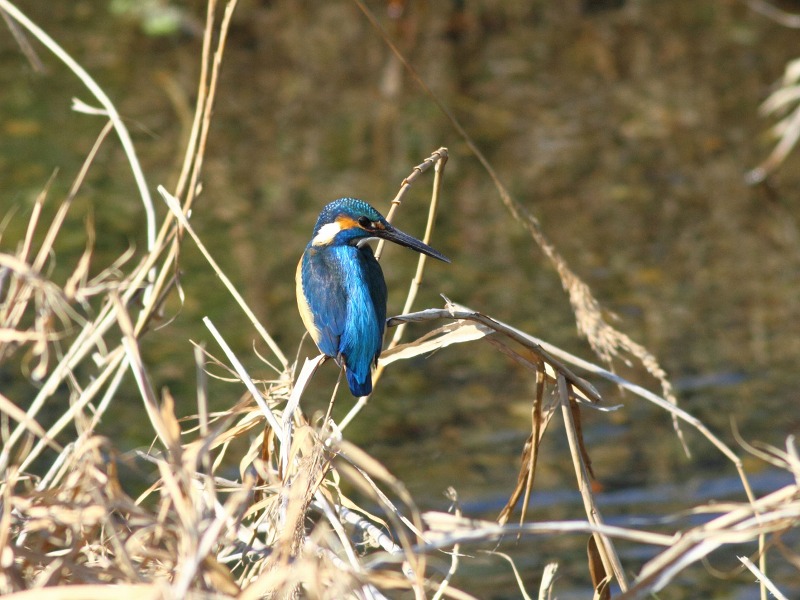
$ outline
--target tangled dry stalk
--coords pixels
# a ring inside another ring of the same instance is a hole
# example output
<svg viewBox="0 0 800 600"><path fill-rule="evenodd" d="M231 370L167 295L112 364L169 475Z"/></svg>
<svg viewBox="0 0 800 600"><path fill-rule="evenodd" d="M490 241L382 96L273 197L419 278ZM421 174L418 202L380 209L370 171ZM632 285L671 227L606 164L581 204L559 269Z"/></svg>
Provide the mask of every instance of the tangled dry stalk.
<svg viewBox="0 0 800 600"><path fill-rule="evenodd" d="M777 598L781 592L767 575L765 541L800 525L800 462L792 437L784 450L762 451L762 458L792 473L795 483L757 499L751 491L739 456L696 419L666 399L486 315L448 301L445 308L410 313L426 259L422 256L402 315L388 324L397 328L378 369L454 344L485 342L531 370L537 384L531 410L531 434L523 450L518 483L497 522L477 521L459 513L420 513L404 485L381 464L347 440L343 431L365 405L363 398L341 422L310 423L299 406L305 387L321 359L309 360L299 372L254 316L193 230L188 216L196 197L226 35L236 0L228 3L218 23L216 2L209 1L194 124L179 182L173 192L158 188L170 211L157 228L146 181L125 128L114 107L85 71L8 0L0 0L3 15L52 50L89 88L103 108L76 103L76 109L107 119L69 194L50 224L40 222L47 186L35 204L24 240L2 240L17 250L0 254L0 362L21 368L16 377L30 381L30 398L0 396L0 493L0 592L14 598L204 598L383 598L403 589L418 598L473 597L449 584L460 566L460 547L489 546L504 536L591 536L589 567L598 598L609 597L611 581L620 591L618 598L636 598L669 585L675 576L722 545L760 540L759 566L745 557L742 561ZM591 486L592 472L580 427L582 407L605 410L590 379L613 381L695 429L736 466L742 481L741 503L714 507L716 518L688 530L659 533L605 524ZM196 346L197 412L191 423L177 420L170 392L156 394L139 344L170 293L175 293L179 248L188 233L272 351L268 361L278 374L271 383L255 383L212 322L205 323L226 359ZM92 260L95 231L87 225L85 250L66 279L56 281L46 269L60 228L94 160L113 131L125 149L148 219L148 248L125 253L97 273ZM533 491L539 443L560 411L587 517L581 521L528 522L525 508ZM140 456L152 466L157 482L137 499L130 496L120 478L118 447L96 431L100 420L111 417L123 375L133 373L150 427L158 443ZM210 413L204 368L209 360L227 367L243 388L237 406L219 413ZM402 185L391 210L400 205L405 191L431 166L436 171L426 242L430 238L447 151L442 147L414 169ZM647 364L649 353L597 319L595 301L585 288L579 311L582 319ZM620 539L663 549L632 579L613 542ZM217 470L236 440L247 444L236 479L224 479ZM556 269L568 279L573 305L585 287L549 245ZM42 409L67 389L70 407L47 427ZM432 322L438 327L418 340L401 344L405 323ZM374 515L344 494L344 480L381 510ZM429 554L450 549L450 567L444 572L429 563ZM555 567L541 574L540 599L553 593ZM538 242L546 242L532 217L526 222ZM517 525L509 520L521 497L523 506ZM644 366L666 382L656 362ZM46 227L43 242L36 247L34 233Z"/></svg>

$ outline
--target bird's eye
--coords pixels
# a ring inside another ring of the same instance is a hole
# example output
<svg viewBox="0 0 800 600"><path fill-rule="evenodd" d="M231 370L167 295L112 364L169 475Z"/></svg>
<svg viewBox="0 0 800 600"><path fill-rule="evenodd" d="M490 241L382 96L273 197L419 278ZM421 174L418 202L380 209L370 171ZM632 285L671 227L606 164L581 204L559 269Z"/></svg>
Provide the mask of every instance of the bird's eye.
<svg viewBox="0 0 800 600"><path fill-rule="evenodd" d="M371 229L372 227L372 223L369 218L365 216L361 216L358 220L358 222L359 226L365 229Z"/></svg>

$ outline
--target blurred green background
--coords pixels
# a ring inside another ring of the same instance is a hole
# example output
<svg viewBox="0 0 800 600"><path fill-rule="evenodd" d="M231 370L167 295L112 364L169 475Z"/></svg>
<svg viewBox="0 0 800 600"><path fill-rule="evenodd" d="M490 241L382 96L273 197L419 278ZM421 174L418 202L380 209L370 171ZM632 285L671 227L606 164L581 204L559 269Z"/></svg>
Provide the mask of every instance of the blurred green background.
<svg viewBox="0 0 800 600"><path fill-rule="evenodd" d="M459 118L516 198L539 218L548 236L616 319L615 324L659 357L679 391L681 404L734 447L733 421L744 439L783 446L786 435L800 431L797 390L800 349L800 234L796 210L800 160L795 152L765 186L747 187L743 175L769 155L773 143L757 110L799 51L798 35L733 0L504 1L368 2L418 72ZM416 307L442 306L440 293L590 359L557 276L521 227L510 219L488 177L443 115L402 69L354 3L240 0L229 36L193 225L288 356L295 356L303 329L294 302L294 269L322 205L342 195L361 197L384 212L406 174L440 145L451 150L433 245L453 259L453 265L430 264ZM347 434L401 478L424 509L448 507L442 491L453 484L470 515L494 517L515 484L519 453L527 436L534 378L486 345L472 344L394 365ZM100 83L126 119L151 188L174 185L181 162L197 85L204 2L18 1L17 5L65 47ZM77 80L44 49L35 45L47 72L35 73L8 33L0 37L0 207L14 213L1 239L4 252L22 237L34 200L55 168L59 170L45 211L52 216L104 122L69 110L72 96L93 102ZM661 515L713 498L741 498L732 466L692 432L686 433L696 456L684 458L665 413L606 386L607 402L625 407L613 413L585 413L585 434L610 518ZM274 376L252 351L257 336L188 239L179 260L186 303L170 302L169 324L148 334L143 344L155 384L183 400L182 415L195 411L191 338L220 354L199 319L208 314L258 378ZM84 220L92 212L98 233L93 273L105 267L129 245L144 248L144 217L132 177L117 140L110 140L98 156L57 244L57 270L68 273L85 247ZM561 425L555 421L546 436L529 519L582 517ZM553 558L562 560L560 598L586 597L583 539L521 543L513 548L533 591L543 564ZM151 441L132 379L101 431L118 439L125 450ZM510 572L499 560L480 557L465 569L476 594L491 573L486 597L516 597ZM383 262L390 293L389 314L399 312L418 257L391 247ZM684 597L750 598L749 576L723 582L696 568ZM411 235L422 235L432 177L426 175L413 187L396 223ZM325 407L336 370L328 364L305 397L307 415ZM230 407L242 393L240 386L213 381L212 407ZM745 458L762 492L778 486L784 477ZM31 389L4 365L0 379L7 390ZM737 566L734 554L721 555L713 566L723 571ZM618 365L625 375L649 384L645 373ZM344 392L337 401L337 415L347 410L353 400ZM644 560L632 547L622 559ZM300 357L314 351L306 341Z"/></svg>

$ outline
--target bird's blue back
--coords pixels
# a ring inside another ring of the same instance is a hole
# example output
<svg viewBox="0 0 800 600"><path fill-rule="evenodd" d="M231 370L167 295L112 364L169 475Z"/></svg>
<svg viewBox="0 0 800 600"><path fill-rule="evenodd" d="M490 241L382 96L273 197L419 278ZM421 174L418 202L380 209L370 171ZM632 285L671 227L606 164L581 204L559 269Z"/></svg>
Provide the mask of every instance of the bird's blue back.
<svg viewBox="0 0 800 600"><path fill-rule="evenodd" d="M386 315L387 289L381 269L368 245L331 244L315 246L309 243L301 260L299 272L303 295L310 313L306 318L311 318L315 331L310 329L320 350L346 366L346 374L351 392L358 397L372 392L371 369L376 363L381 351Z"/></svg>

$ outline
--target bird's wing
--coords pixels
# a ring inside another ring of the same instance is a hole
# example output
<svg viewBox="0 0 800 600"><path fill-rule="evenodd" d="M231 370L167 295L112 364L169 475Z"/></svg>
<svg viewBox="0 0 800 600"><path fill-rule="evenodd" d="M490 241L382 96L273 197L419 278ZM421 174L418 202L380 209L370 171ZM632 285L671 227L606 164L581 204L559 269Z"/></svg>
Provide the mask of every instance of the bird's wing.
<svg viewBox="0 0 800 600"><path fill-rule="evenodd" d="M378 262L374 259L374 255L369 245L366 244L359 249L366 255L363 262L366 276L370 284L369 286L370 294L375 311L379 330L379 338L377 342L377 352L374 358L376 364L381 351L386 320L387 302L387 289L382 271Z"/></svg>
<svg viewBox="0 0 800 600"><path fill-rule="evenodd" d="M345 327L347 296L343 281L342 264L327 252L310 252L306 251L301 266L302 290L315 331L309 330L321 352L338 360L340 339Z"/></svg>

